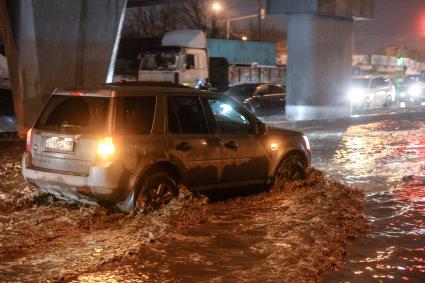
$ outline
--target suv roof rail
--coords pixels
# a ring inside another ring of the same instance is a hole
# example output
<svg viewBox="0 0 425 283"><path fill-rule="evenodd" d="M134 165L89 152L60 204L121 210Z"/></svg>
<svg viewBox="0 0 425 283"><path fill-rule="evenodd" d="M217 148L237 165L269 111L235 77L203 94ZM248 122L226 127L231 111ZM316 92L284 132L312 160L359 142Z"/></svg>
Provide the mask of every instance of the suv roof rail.
<svg viewBox="0 0 425 283"><path fill-rule="evenodd" d="M114 86L118 87L129 86L153 87L164 87L185 88L191 88L191 87L180 84L174 83L170 81L128 81L122 80L122 81L110 83L100 84L97 85L100 86L109 86L114 87Z"/></svg>

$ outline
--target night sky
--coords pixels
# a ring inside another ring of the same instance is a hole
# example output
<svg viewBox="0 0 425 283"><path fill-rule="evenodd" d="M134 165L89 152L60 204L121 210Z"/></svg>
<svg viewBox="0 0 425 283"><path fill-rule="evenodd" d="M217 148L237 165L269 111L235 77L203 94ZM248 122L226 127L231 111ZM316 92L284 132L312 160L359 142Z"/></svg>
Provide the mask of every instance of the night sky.
<svg viewBox="0 0 425 283"><path fill-rule="evenodd" d="M375 0L375 20L359 21L355 23L355 31L354 35L355 43L355 53L359 54L372 53L377 53L383 50L384 46L395 45L399 45L413 49L425 51L425 0ZM231 16L236 16L256 13L257 0L228 0L229 9ZM284 16L269 16L269 21L274 24L286 28L286 20ZM265 4L265 0L261 1Z"/></svg>
<svg viewBox="0 0 425 283"><path fill-rule="evenodd" d="M413 49L425 51L425 0L375 0L375 19L370 21L365 21L357 22L355 26L355 39L356 53L370 53L379 50L382 46L389 45L401 45Z"/></svg>

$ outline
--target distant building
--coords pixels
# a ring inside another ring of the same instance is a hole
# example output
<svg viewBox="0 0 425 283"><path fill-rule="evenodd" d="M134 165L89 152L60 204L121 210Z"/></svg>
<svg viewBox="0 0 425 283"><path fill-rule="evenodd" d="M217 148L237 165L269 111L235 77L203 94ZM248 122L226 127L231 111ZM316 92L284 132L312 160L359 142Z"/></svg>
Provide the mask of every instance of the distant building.
<svg viewBox="0 0 425 283"><path fill-rule="evenodd" d="M425 63L422 61L417 61L407 57L392 56L372 54L373 55L353 55L353 60L352 64L353 68L353 72L357 75L362 74L387 74L397 76L402 76L406 74L420 74L425 68Z"/></svg>
<svg viewBox="0 0 425 283"><path fill-rule="evenodd" d="M398 45L392 45L390 46L386 46L384 49L383 55L401 58L409 58L413 60L421 62L425 62L425 52L423 51L418 50L410 49L404 46Z"/></svg>

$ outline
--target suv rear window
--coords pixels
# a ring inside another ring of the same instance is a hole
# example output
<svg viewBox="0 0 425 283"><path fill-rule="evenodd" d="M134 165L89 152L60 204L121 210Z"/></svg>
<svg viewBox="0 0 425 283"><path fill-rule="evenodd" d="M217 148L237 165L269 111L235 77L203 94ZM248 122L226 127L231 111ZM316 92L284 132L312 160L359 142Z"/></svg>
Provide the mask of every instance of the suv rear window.
<svg viewBox="0 0 425 283"><path fill-rule="evenodd" d="M117 110L115 132L121 134L126 135L130 135L149 134L151 131L154 117L156 101L156 97L152 96L145 96L141 97L121 97L117 98Z"/></svg>
<svg viewBox="0 0 425 283"><path fill-rule="evenodd" d="M104 132L107 126L106 119L108 107L110 99L103 97L71 96L59 95L52 95L36 124L36 129L72 132L86 134L95 134Z"/></svg>

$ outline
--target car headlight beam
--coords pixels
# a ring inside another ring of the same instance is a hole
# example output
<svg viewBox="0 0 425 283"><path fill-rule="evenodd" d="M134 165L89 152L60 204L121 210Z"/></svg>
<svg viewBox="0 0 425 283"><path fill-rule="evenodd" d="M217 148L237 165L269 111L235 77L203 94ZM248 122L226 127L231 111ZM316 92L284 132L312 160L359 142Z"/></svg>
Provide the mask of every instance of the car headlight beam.
<svg viewBox="0 0 425 283"><path fill-rule="evenodd" d="M414 85L410 87L408 91L409 95L415 97L420 95L422 91L422 88L421 87L417 85Z"/></svg>
<svg viewBox="0 0 425 283"><path fill-rule="evenodd" d="M363 89L359 88L353 88L348 92L350 100L355 103L361 102L364 98L365 92Z"/></svg>

